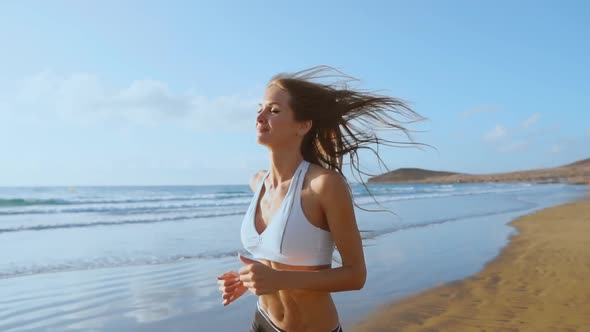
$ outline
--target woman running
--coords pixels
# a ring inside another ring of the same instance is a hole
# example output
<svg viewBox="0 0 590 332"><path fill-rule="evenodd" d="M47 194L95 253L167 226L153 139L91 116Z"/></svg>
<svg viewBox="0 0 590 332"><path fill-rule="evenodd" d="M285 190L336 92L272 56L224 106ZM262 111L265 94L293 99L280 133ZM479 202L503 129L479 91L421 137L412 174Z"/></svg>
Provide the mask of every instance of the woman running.
<svg viewBox="0 0 590 332"><path fill-rule="evenodd" d="M357 149L368 148L376 153L369 145L395 142L384 140L375 135L375 129L397 129L408 135L408 131L390 113L415 120L422 119L401 100L351 89L346 86L350 79L332 68L322 66L291 74L280 74L272 78L267 86L256 117L257 142L269 149L269 170L256 173L249 182L254 195L242 222L241 238L244 248L251 254L251 258L240 256L243 266L239 271L227 272L218 277L224 305L228 305L248 291L258 296L257 306L251 328L251 332L284 331L293 332L306 331L321 332L342 331L337 310L331 296L332 292L359 290L364 286L367 275L361 236L356 222L351 191L342 171L343 156L349 155L351 162L359 174ZM335 247L341 256L341 267L331 267ZM331 84L316 82L330 77L347 78Z"/></svg>

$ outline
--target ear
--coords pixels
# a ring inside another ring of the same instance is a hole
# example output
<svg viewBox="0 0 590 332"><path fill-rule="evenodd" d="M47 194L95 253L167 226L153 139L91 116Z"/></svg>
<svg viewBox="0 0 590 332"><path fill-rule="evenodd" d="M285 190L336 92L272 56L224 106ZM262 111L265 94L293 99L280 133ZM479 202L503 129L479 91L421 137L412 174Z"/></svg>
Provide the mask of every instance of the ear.
<svg viewBox="0 0 590 332"><path fill-rule="evenodd" d="M305 136L305 134L307 134L312 127L313 124L313 120L311 120L301 121L300 126L298 132L298 136Z"/></svg>

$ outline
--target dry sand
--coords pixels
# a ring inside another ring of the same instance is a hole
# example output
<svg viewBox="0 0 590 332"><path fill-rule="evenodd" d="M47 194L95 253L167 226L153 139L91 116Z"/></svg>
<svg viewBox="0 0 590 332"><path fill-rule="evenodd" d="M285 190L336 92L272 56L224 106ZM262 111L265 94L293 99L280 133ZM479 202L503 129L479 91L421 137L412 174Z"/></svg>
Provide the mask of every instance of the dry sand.
<svg viewBox="0 0 590 332"><path fill-rule="evenodd" d="M476 275L467 279L439 287L385 306L371 315L351 331L553 331L590 331L590 201L586 200L551 208L517 219L511 223L520 232L511 238L510 244L502 250L501 254Z"/></svg>

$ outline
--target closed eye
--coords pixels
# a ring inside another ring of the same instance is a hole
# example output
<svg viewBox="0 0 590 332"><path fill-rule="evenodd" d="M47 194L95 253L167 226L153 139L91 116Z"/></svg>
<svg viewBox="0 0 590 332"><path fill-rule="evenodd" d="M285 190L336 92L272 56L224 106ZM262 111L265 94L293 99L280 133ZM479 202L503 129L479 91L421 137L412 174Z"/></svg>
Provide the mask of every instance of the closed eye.
<svg viewBox="0 0 590 332"><path fill-rule="evenodd" d="M276 114L280 112L280 110L276 109L271 109L270 112L274 114ZM257 114L261 113L262 111L262 109L259 109L257 112Z"/></svg>

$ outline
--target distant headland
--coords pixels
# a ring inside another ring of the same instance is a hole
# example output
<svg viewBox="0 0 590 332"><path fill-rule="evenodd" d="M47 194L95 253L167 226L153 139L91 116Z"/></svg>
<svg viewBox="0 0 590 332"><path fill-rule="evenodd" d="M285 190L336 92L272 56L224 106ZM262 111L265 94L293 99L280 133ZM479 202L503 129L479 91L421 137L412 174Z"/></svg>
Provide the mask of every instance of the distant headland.
<svg viewBox="0 0 590 332"><path fill-rule="evenodd" d="M590 184L590 158L562 166L551 168L529 170L504 173L482 174L468 174L464 173L435 171L416 168L402 168L367 179L369 183L468 183L491 182L519 182L552 183Z"/></svg>

